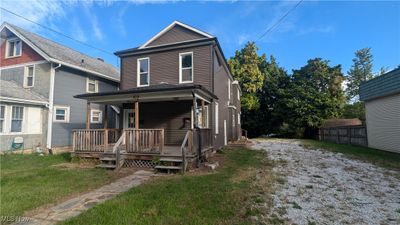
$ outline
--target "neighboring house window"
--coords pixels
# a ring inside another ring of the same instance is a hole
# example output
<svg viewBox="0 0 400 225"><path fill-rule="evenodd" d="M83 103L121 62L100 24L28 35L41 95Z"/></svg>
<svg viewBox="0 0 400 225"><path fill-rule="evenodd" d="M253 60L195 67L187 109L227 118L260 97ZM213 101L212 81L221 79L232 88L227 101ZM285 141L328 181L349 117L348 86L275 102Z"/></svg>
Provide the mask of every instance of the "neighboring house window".
<svg viewBox="0 0 400 225"><path fill-rule="evenodd" d="M238 125L242 124L241 123L241 116L239 112L237 116L238 116Z"/></svg>
<svg viewBox="0 0 400 225"><path fill-rule="evenodd" d="M208 114L209 110L208 112L208 106L204 106L204 111L205 111L204 113L201 106L199 106L197 111L198 113L197 117L198 121L198 126L201 128L207 128L209 127L208 122L208 116L209 118ZM204 125L203 123L204 121Z"/></svg>
<svg viewBox="0 0 400 225"><path fill-rule="evenodd" d="M218 134L219 134L219 105L216 101L215 103L215 133Z"/></svg>
<svg viewBox="0 0 400 225"><path fill-rule="evenodd" d="M236 126L235 119L235 114L232 114L232 126L235 127Z"/></svg>
<svg viewBox="0 0 400 225"><path fill-rule="evenodd" d="M24 107L18 106L12 106L12 110L11 127L11 132L22 132L22 125L23 119Z"/></svg>
<svg viewBox="0 0 400 225"><path fill-rule="evenodd" d="M85 90L89 93L97 93L98 91L98 81L94 79L88 78L87 79L87 88L86 86L87 90Z"/></svg>
<svg viewBox="0 0 400 225"><path fill-rule="evenodd" d="M240 100L240 94L239 87L237 87L237 99Z"/></svg>
<svg viewBox="0 0 400 225"><path fill-rule="evenodd" d="M179 56L179 82L182 83L192 83L193 81L193 52L189 52L185 53L180 53Z"/></svg>
<svg viewBox="0 0 400 225"><path fill-rule="evenodd" d="M21 56L22 52L22 44L21 40L17 39L10 39L12 40L8 40L6 46L6 58L10 57L14 57Z"/></svg>
<svg viewBox="0 0 400 225"><path fill-rule="evenodd" d="M92 109L91 112L91 123L102 123L102 111L100 110Z"/></svg>
<svg viewBox="0 0 400 225"><path fill-rule="evenodd" d="M150 77L150 71L149 62L149 58L141 58L137 60L137 85L138 87L143 86L147 86L149 85Z"/></svg>
<svg viewBox="0 0 400 225"><path fill-rule="evenodd" d="M54 122L62 122L67 123L69 122L70 108L66 106L55 106L54 109L55 113L54 118Z"/></svg>
<svg viewBox="0 0 400 225"><path fill-rule="evenodd" d="M34 85L34 81L35 69L34 65L30 65L32 66L27 66L25 67L24 80L24 87L33 87Z"/></svg>
<svg viewBox="0 0 400 225"><path fill-rule="evenodd" d="M4 127L5 111L5 107L4 105L0 105L0 133L3 133L4 131Z"/></svg>
<svg viewBox="0 0 400 225"><path fill-rule="evenodd" d="M231 97L231 82L229 78L228 80L228 98L230 101Z"/></svg>

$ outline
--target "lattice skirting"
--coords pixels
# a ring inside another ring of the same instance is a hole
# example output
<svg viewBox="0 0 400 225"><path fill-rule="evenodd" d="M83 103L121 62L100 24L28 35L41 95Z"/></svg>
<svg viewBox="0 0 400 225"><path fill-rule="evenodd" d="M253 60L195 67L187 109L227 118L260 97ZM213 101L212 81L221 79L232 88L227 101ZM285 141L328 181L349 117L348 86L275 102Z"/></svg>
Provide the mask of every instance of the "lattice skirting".
<svg viewBox="0 0 400 225"><path fill-rule="evenodd" d="M155 163L153 161L149 160L139 160L125 159L123 167L130 167L147 168L153 168L155 167Z"/></svg>

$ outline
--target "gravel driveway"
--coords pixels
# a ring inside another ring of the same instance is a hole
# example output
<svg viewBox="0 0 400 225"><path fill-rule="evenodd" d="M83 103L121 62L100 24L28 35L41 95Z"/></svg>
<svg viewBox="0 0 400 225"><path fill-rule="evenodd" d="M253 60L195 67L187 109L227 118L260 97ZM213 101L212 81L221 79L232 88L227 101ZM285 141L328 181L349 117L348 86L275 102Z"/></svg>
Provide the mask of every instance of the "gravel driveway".
<svg viewBox="0 0 400 225"><path fill-rule="evenodd" d="M400 224L400 181L395 171L388 170L371 164L347 158L342 154L319 150L311 150L303 148L296 140L257 140L253 146L253 149L266 150L270 159L280 161L274 169L277 174L281 174L288 181L278 182L273 199L273 209L267 213L268 218L276 218L280 221L289 224L293 223L300 224Z"/></svg>

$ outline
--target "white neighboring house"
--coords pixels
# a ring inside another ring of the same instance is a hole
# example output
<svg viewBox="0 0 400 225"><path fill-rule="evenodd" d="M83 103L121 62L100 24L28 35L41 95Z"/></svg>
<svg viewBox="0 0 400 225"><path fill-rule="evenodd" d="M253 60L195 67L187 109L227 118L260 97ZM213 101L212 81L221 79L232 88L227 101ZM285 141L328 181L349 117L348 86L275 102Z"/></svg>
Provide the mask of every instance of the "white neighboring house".
<svg viewBox="0 0 400 225"><path fill-rule="evenodd" d="M360 85L360 100L365 101L366 120L368 143L369 147L387 151L400 153L400 67L383 75L379 76Z"/></svg>
<svg viewBox="0 0 400 225"><path fill-rule="evenodd" d="M19 149L35 149L39 146L42 150L49 149L55 151L59 149L69 150L72 140L71 134L73 129L85 128L86 101L74 98L74 95L84 93L94 93L102 91L114 91L118 89L119 83L119 73L117 69L100 58L94 58L8 23L3 23L0 28L0 81L1 85L0 96L0 151L7 151ZM104 105L94 104L91 109L91 128L104 128L103 120L105 109ZM108 122L108 129L118 126L117 121L113 119L117 114L112 107L107 106ZM23 139L23 146L15 144L15 138Z"/></svg>

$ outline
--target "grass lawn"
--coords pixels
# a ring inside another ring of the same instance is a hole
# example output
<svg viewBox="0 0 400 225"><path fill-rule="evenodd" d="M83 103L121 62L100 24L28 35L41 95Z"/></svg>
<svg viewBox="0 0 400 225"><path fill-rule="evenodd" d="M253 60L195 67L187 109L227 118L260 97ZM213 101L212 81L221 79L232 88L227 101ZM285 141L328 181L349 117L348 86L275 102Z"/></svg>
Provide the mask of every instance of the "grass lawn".
<svg viewBox="0 0 400 225"><path fill-rule="evenodd" d="M335 152L339 152L350 157L368 162L387 168L391 169L400 170L400 154L388 152L383 151L365 147L354 146L352 145L338 144L324 141L310 140L301 140L304 147L315 149L323 149Z"/></svg>
<svg viewBox="0 0 400 225"><path fill-rule="evenodd" d="M92 208L77 217L63 223L66 224L146 224L150 225L161 224L169 224L173 225L180 224L249 224L248 216L254 213L247 207L249 200L254 199L255 188L253 184L257 173L257 169L264 168L263 153L244 149L234 150L223 150L224 166L219 171L212 173L198 173L182 175L176 175L165 177L159 177L120 195L113 199Z"/></svg>
<svg viewBox="0 0 400 225"><path fill-rule="evenodd" d="M0 185L1 191L0 195L1 199L0 216L18 216L31 209L51 203L54 203L63 198L72 194L86 191L86 190L97 187L111 180L111 176L105 170L97 169L69 169L57 168L52 165L70 162L70 153L66 154L45 156L31 155L9 154L0 156L1 172L0 170L1 180Z"/></svg>

